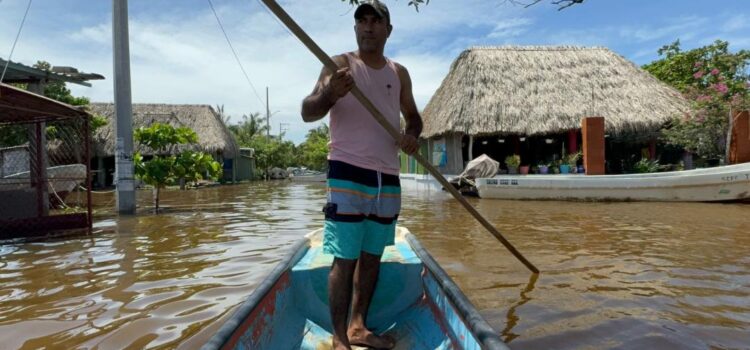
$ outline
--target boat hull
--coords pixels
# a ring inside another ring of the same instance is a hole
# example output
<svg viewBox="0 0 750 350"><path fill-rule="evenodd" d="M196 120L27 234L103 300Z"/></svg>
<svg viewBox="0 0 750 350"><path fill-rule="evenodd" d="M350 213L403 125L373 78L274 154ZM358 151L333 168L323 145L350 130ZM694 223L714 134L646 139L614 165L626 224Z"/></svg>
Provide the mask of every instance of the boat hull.
<svg viewBox="0 0 750 350"><path fill-rule="evenodd" d="M643 174L589 176L579 175L525 175L515 176L503 175L490 178L481 178L476 180L480 198L511 199L555 200L633 201L675 201L698 202L731 201L750 201L750 163L729 166L674 172Z"/></svg>
<svg viewBox="0 0 750 350"><path fill-rule="evenodd" d="M400 227L396 245L387 248L383 256L378 285L373 297L368 318L368 327L391 336L397 341L396 349L507 349L493 329L487 324L457 287L408 231ZM329 348L332 342L327 294L327 279L333 257L322 253L320 229L299 243L291 253L221 328L203 349L310 349Z"/></svg>

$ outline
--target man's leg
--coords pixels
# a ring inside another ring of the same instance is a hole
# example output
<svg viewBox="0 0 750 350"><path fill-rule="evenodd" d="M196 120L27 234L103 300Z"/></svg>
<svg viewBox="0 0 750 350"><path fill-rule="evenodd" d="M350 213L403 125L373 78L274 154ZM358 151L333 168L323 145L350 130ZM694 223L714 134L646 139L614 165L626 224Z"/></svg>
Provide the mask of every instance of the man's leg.
<svg viewBox="0 0 750 350"><path fill-rule="evenodd" d="M352 317L347 334L351 344L368 346L378 349L390 349L394 347L394 342L390 339L373 334L366 326L366 318L378 278L380 266L381 255L375 255L362 251L358 262L354 276L354 289L352 311Z"/></svg>
<svg viewBox="0 0 750 350"><path fill-rule="evenodd" d="M328 280L329 300L331 318L333 326L333 345L335 350L344 349L350 349L350 343L347 334L349 310L352 296L352 291L353 277L357 263L357 260L334 258Z"/></svg>

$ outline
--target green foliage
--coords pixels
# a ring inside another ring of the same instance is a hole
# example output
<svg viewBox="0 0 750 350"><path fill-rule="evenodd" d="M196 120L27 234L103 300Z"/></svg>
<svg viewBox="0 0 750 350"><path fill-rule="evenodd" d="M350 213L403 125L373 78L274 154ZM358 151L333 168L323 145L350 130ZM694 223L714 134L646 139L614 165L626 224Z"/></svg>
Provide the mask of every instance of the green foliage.
<svg viewBox="0 0 750 350"><path fill-rule="evenodd" d="M184 150L174 156L170 151L180 144L192 144L198 142L197 134L189 128L175 128L168 124L156 123L151 126L138 128L135 132L135 139L142 145L150 147L158 153L147 161L139 152L134 154L135 176L155 188L154 201L156 210L158 210L159 196L159 189L176 183L181 179L190 182L199 180L205 177L215 180L222 175L222 166L209 155L198 151Z"/></svg>
<svg viewBox="0 0 750 350"><path fill-rule="evenodd" d="M329 137L329 128L325 123L319 127L311 130L308 133L305 141L299 145L297 154L299 158L299 164L310 169L322 171L327 167L327 161Z"/></svg>
<svg viewBox="0 0 750 350"><path fill-rule="evenodd" d="M267 132L267 127L261 118L260 118L258 113L242 116L243 121L237 124L228 126L228 129L234 134L237 141L240 145L245 146L250 144L252 139L255 135L266 134Z"/></svg>
<svg viewBox="0 0 750 350"><path fill-rule="evenodd" d="M516 168L520 165L521 161L520 155L514 154L513 155L507 156L504 161L505 164L510 168Z"/></svg>
<svg viewBox="0 0 750 350"><path fill-rule="evenodd" d="M197 134L191 129L186 127L175 128L170 125L161 123L155 123L148 127L141 127L136 130L134 135L137 142L150 148L158 153L163 153L173 146L181 144L193 144L198 142Z"/></svg>
<svg viewBox="0 0 750 350"><path fill-rule="evenodd" d="M57 81L50 81L45 85L44 92L44 96L74 106L85 106L90 104L89 98L84 97L76 97L72 96L71 91L66 88L65 82ZM52 66L49 62L43 61L38 61L33 67L41 70L50 71Z"/></svg>
<svg viewBox="0 0 750 350"><path fill-rule="evenodd" d="M562 164L566 164L572 167L576 167L578 160L581 158L582 154L580 151L578 152L565 155L563 159L562 160Z"/></svg>
<svg viewBox="0 0 750 350"><path fill-rule="evenodd" d="M6 125L4 126L0 126L0 148L7 147L17 146L26 143L28 140L28 126L24 125Z"/></svg>
<svg viewBox="0 0 750 350"><path fill-rule="evenodd" d="M72 96L71 91L67 89L64 82L56 81L50 81L45 86L43 93L45 97L74 106L88 106L90 103L89 98ZM9 147L23 144L28 142L27 127L18 125L8 125L4 126L0 126L0 147ZM99 115L94 115L90 120L89 129L92 134L99 128L107 124L107 119ZM55 127L49 126L46 131L48 139L56 139L62 132ZM43 61L39 61L32 67L50 72L52 66L49 62ZM28 89L28 84L12 84L20 89ZM70 134L77 134L77 131Z"/></svg>
<svg viewBox="0 0 750 350"><path fill-rule="evenodd" d="M650 173L657 172L660 168L658 160L650 160L646 158L642 158L633 165L633 173Z"/></svg>
<svg viewBox="0 0 750 350"><path fill-rule="evenodd" d="M729 127L730 110L746 109L750 103L748 92L749 77L746 68L750 60L750 51L742 50L735 53L729 52L729 42L718 40L713 44L687 51L681 51L679 40L658 50L659 54L665 57L642 67L659 79L681 91L692 102L691 111L681 116L676 116L669 127L661 131L667 143L680 146L704 158L718 159L724 156L727 144L726 139Z"/></svg>
<svg viewBox="0 0 750 350"><path fill-rule="evenodd" d="M297 165L297 156L294 144L290 141L283 141L276 137L270 137L260 134L252 137L249 143L242 146L250 147L255 150L255 160L257 169L263 169L267 170L273 167L278 167L284 169L288 167Z"/></svg>

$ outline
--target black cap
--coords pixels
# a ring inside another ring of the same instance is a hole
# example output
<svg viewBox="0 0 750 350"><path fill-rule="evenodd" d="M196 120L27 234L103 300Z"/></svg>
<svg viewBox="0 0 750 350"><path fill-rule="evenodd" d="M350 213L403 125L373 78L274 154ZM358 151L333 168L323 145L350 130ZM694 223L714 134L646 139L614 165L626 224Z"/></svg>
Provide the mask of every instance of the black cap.
<svg viewBox="0 0 750 350"><path fill-rule="evenodd" d="M386 20L386 22L390 24L390 15L387 6L383 3L377 0L363 0L357 8L354 13L354 18L357 19L362 18L367 12L369 10L373 11L377 16Z"/></svg>

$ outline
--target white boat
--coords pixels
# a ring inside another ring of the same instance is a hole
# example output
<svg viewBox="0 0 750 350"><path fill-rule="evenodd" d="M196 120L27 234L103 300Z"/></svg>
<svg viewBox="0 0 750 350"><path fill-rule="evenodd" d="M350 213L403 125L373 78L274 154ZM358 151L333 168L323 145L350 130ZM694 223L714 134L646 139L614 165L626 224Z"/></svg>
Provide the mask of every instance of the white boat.
<svg viewBox="0 0 750 350"><path fill-rule="evenodd" d="M67 165L49 167L46 169L47 185L47 189L52 199L55 192L59 198L64 200L66 195L74 190L78 184L84 183L86 179L86 166L82 164L71 164ZM0 179L0 191L23 190L31 187L30 176L30 171L25 171L6 176Z"/></svg>
<svg viewBox="0 0 750 350"><path fill-rule="evenodd" d="M615 175L500 175L490 178L480 178L475 181L480 198L511 199L607 201L675 201L698 202L731 201L750 201L750 163L683 171L637 174Z"/></svg>
<svg viewBox="0 0 750 350"><path fill-rule="evenodd" d="M327 174L324 172L314 171L306 169L302 169L296 168L290 172L290 180L298 182L325 182L327 178Z"/></svg>

